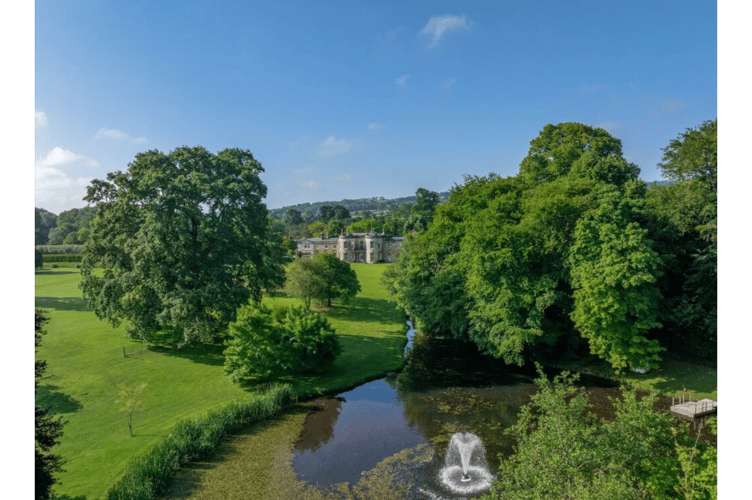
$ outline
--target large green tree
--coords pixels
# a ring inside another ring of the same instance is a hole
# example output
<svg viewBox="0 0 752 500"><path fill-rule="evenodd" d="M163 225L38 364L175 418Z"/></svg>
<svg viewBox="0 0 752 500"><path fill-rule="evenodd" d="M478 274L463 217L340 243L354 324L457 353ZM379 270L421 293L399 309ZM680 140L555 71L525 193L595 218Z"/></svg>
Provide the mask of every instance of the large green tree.
<svg viewBox="0 0 752 500"><path fill-rule="evenodd" d="M384 274L384 282L394 298L418 323L418 327L429 334L471 338L482 350L511 363L521 364L530 358L542 360L565 352L578 356L586 355L586 346L618 368L653 365L657 351L651 330L659 326L655 304L639 305L660 297L656 283L664 261L657 257L643 225L645 186L638 178L639 169L622 157L621 142L604 130L573 122L546 126L534 140L517 176L502 179L494 175L483 178L467 178L464 185L453 188L448 201L438 207L431 225L408 240L398 264ZM600 303L600 299L617 300L631 304L626 311ZM626 268L615 280L607 274ZM635 338L641 346L630 347ZM624 359L625 348L632 353ZM612 356L611 350L622 350Z"/></svg>
<svg viewBox="0 0 752 500"><path fill-rule="evenodd" d="M263 287L274 288L281 282L279 265L271 255L268 233L267 209L262 201L267 189L258 175L264 170L249 150L226 149L214 154L200 147L179 147L168 154L155 150L139 153L126 171L109 173L106 180L93 180L85 200L96 206L98 211L91 227L92 235L83 248L81 288L97 316L117 325L126 320L130 334L148 340L162 333L181 343L212 340L234 320L236 309L250 300L260 301ZM101 273L94 271L99 265L104 269Z"/></svg>
<svg viewBox="0 0 752 500"><path fill-rule="evenodd" d="M648 227L662 254L667 261L666 272L660 283L664 298L662 320L665 326L662 340L676 352L686 356L701 357L714 361L716 353L717 319L717 120L703 122L699 127L682 132L664 148L664 155L660 166L664 177L671 182L651 185L646 198Z"/></svg>
<svg viewBox="0 0 752 500"><path fill-rule="evenodd" d="M316 300L319 304L331 306L332 299L341 298L345 301L359 293L361 289L356 273L347 262L341 261L334 255L325 253L317 255L312 259L298 259L291 263L287 272L287 279L285 287L287 292L302 299L307 309L310 309L311 301Z"/></svg>
<svg viewBox="0 0 752 500"><path fill-rule="evenodd" d="M304 302L306 309L310 309L311 300L325 297L326 284L324 281L324 275L321 262L305 258L300 258L293 261L287 268L286 275L285 291L289 294L299 298Z"/></svg>
<svg viewBox="0 0 752 500"><path fill-rule="evenodd" d="M355 271L351 267L349 263L339 260L335 255L325 253L314 256L314 261L319 262L324 285L323 290L323 296L319 298L329 306L332 304L332 299L336 298L340 298L345 302L356 295L361 291L361 287Z"/></svg>

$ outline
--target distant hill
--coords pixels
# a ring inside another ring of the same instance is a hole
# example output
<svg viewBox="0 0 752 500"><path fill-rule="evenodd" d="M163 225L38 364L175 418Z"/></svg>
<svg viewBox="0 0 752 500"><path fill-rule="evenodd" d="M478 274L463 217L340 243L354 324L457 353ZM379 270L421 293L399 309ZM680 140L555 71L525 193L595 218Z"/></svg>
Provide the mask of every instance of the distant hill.
<svg viewBox="0 0 752 500"><path fill-rule="evenodd" d="M355 199L346 199L338 201L329 201L310 203L304 203L268 210L274 218L282 218L289 209L293 209L303 213L314 213L322 206L331 206L340 205L348 209L352 213L367 210L374 212L387 210L391 211L395 210L401 205L407 203L414 203L416 199L415 195L406 197L389 199L382 197L378 197ZM442 203L449 198L450 192L446 192L438 193Z"/></svg>

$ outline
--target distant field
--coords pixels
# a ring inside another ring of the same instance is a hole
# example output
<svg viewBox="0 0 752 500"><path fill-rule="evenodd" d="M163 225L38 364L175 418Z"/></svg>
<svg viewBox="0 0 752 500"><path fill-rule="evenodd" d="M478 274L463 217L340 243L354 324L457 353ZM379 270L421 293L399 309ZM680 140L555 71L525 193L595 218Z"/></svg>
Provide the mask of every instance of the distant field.
<svg viewBox="0 0 752 500"><path fill-rule="evenodd" d="M43 269L36 273L36 306L48 310L50 319L37 357L48 361L47 376L40 385L38 403L49 407L67 420L61 445L56 449L66 462L55 491L58 497L78 500L101 498L111 484L121 477L127 462L167 435L179 420L200 415L215 406L241 398L252 398L257 388L242 389L230 383L223 374L222 347L178 350L165 348L147 349L141 344L126 338L122 327L114 329L107 323L99 320L86 306L78 289L79 273L77 269ZM341 337L343 352L329 372L322 375L288 379L299 393L323 392L342 389L401 367L406 328L402 317L386 299L386 292L377 284L386 265L354 264L363 290L348 306L337 305L326 314ZM118 383L133 385L146 381L148 385L143 393L144 411L134 416L134 438L129 437L125 416L115 403ZM264 300L269 303L301 303L296 299L281 296Z"/></svg>

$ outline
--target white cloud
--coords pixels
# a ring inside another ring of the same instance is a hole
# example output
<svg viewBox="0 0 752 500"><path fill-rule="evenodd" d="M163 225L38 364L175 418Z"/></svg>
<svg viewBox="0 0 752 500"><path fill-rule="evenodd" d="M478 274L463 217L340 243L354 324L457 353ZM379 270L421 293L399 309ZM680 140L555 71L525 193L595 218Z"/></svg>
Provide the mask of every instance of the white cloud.
<svg viewBox="0 0 752 500"><path fill-rule="evenodd" d="M321 184L313 180L309 180L307 181L301 182L300 186L306 189L315 190L320 189L321 185Z"/></svg>
<svg viewBox="0 0 752 500"><path fill-rule="evenodd" d="M44 158L36 162L37 166L43 168L48 168L70 164L77 160L83 159L86 157L74 153L68 150L65 150L59 147L54 147Z"/></svg>
<svg viewBox="0 0 752 500"><path fill-rule="evenodd" d="M334 180L341 181L348 181L352 179L352 177L348 174L344 174L344 175L337 177L334 178Z"/></svg>
<svg viewBox="0 0 752 500"><path fill-rule="evenodd" d="M399 77L395 80L395 84L403 88L406 86L406 81L411 76L407 74Z"/></svg>
<svg viewBox="0 0 752 500"><path fill-rule="evenodd" d="M94 139L108 139L130 141L136 144L144 144L149 142L147 138L143 137L131 138L130 135L118 129L109 129L105 127L101 127L97 132Z"/></svg>
<svg viewBox="0 0 752 500"><path fill-rule="evenodd" d="M434 16L430 18L427 24L418 34L432 35L432 43L426 48L435 48L446 32L451 31L469 31L471 23L466 16L448 15Z"/></svg>
<svg viewBox="0 0 752 500"><path fill-rule="evenodd" d="M442 87L446 89L449 88L453 87L456 83L456 79L455 77L451 77L447 79L442 83Z"/></svg>
<svg viewBox="0 0 752 500"><path fill-rule="evenodd" d="M36 111L35 114L35 128L38 127L42 127L47 125L47 118L44 112L40 111Z"/></svg>
<svg viewBox="0 0 752 500"><path fill-rule="evenodd" d="M378 123L369 123L368 127L368 131L371 132L376 132L382 129L382 125Z"/></svg>
<svg viewBox="0 0 752 500"><path fill-rule="evenodd" d="M74 208L79 208L85 206L83 199L86 193L86 188L94 178L88 177L72 177L63 168L75 164L92 167L98 166L98 162L91 158L59 147L55 147L43 157L35 160L35 206L40 207L55 213Z"/></svg>
<svg viewBox="0 0 752 500"><path fill-rule="evenodd" d="M357 140L336 139L333 135L322 142L318 149L319 156L326 157L341 155L348 152L357 144Z"/></svg>

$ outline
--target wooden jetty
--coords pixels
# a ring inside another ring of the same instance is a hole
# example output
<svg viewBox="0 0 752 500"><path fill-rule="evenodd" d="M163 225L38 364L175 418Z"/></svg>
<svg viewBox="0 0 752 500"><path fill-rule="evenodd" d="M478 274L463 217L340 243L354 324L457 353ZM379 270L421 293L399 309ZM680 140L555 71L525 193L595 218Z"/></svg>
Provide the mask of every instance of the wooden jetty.
<svg viewBox="0 0 752 500"><path fill-rule="evenodd" d="M703 399L699 401L681 402L680 404L672 405L670 408L671 413L678 417L690 420L715 414L717 413L717 402L710 399Z"/></svg>

